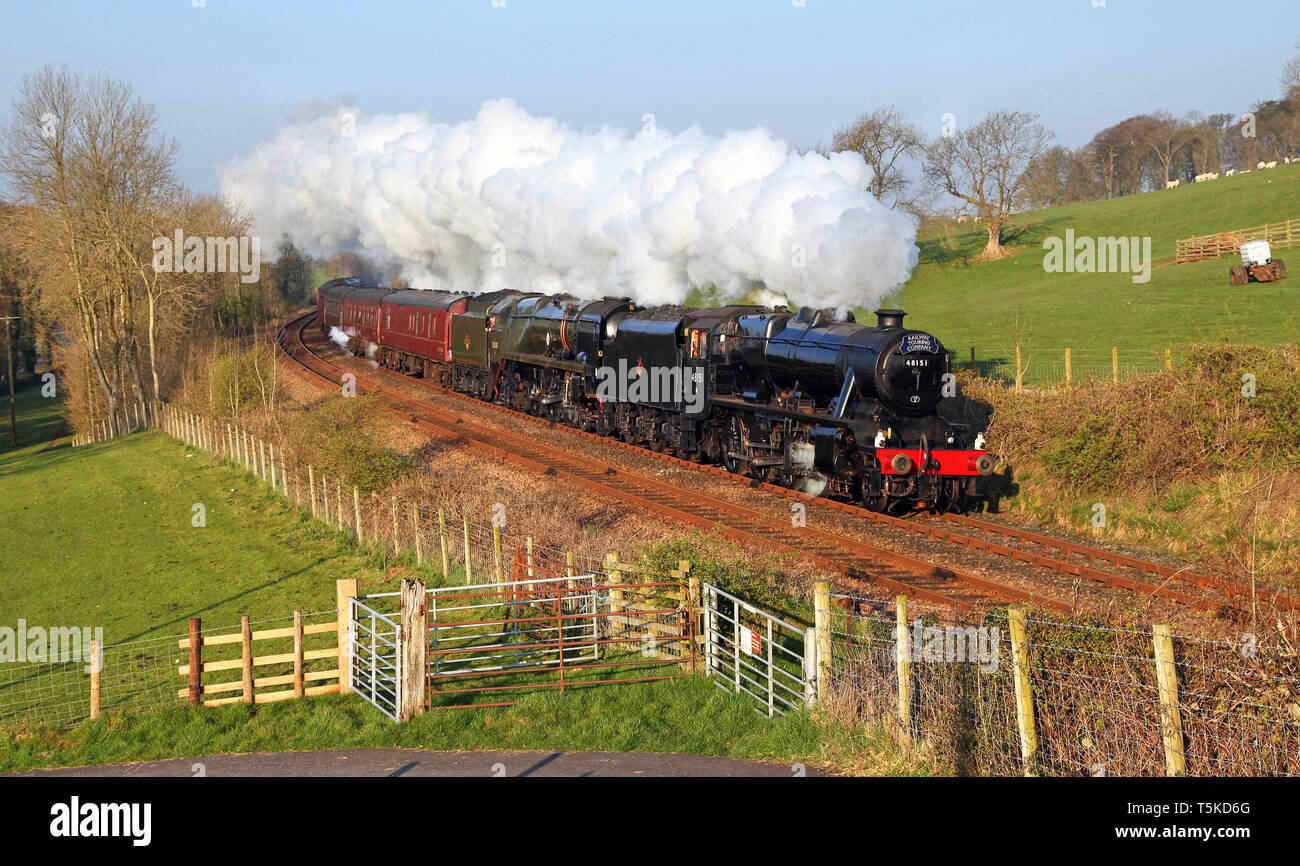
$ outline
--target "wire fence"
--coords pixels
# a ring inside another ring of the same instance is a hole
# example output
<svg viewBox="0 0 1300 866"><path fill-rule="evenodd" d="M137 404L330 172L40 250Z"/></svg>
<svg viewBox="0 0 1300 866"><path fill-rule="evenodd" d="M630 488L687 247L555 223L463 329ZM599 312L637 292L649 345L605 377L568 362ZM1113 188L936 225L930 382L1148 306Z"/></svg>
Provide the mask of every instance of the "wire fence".
<svg viewBox="0 0 1300 866"><path fill-rule="evenodd" d="M1159 682L1155 635L1151 629L1128 629L1025 616L1024 664L1014 663L1008 611L970 612L910 605L900 630L897 607L841 594L832 619L832 662L822 702L830 711L854 722L884 722L910 743L923 743L947 772L998 775L1152 776L1170 774L1171 749L1191 776L1300 775L1300 705L1297 698L1298 658L1294 646L1173 637L1175 692ZM1019 666L1026 678L1027 702L1020 704L1016 683ZM1037 747L1026 749L1022 716L1027 716ZM1171 736L1170 706L1177 710L1177 733Z"/></svg>
<svg viewBox="0 0 1300 866"><path fill-rule="evenodd" d="M1172 369L1183 359L1184 347L1043 347L1027 343L992 349L971 346L968 354L954 350L949 354L953 370L969 370L1013 388L1037 387L1054 388L1072 384L1095 383L1119 383L1137 377Z"/></svg>
<svg viewBox="0 0 1300 866"><path fill-rule="evenodd" d="M114 713L186 702L186 680L179 671L189 660L187 650L181 647L190 640L190 633L158 636L99 647L92 644L90 639L78 640L76 646L53 655L46 651L31 653L36 626L25 626L23 634L14 637L26 640L26 655L41 655L43 659L0 664L0 725L16 727L43 726L65 729L102 713ZM204 641L240 633L241 625L202 628L200 635ZM285 676L292 666L283 664L259 668L258 677ZM293 615L251 623L260 628L290 625ZM302 620L308 624L334 618L335 611L305 614ZM202 681L207 685L221 676L205 670ZM325 665L308 663L309 673ZM207 662L220 662L220 657L209 654Z"/></svg>

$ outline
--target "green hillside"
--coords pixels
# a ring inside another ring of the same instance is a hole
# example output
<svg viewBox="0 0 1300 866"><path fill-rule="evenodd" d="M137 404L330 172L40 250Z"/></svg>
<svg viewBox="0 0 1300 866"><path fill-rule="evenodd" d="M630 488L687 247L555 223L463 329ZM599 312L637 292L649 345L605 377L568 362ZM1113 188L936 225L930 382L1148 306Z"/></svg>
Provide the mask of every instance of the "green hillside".
<svg viewBox="0 0 1300 866"><path fill-rule="evenodd" d="M1274 254L1293 261L1293 276L1276 283L1232 287L1227 280L1232 258L1174 266L1175 239L1300 217L1300 165L1289 165L1239 176L1112 200L1082 203L1016 215L1005 236L1016 255L993 263L975 262L987 236L981 227L954 226L950 237L937 228L920 236L921 260L908 284L891 301L910 312L909 325L935 332L961 361L969 361L971 346L985 370L1014 358L1018 316L1031 382L1060 378L1064 347L1073 349L1076 378L1082 369L1109 377L1112 345L1119 348L1124 369L1151 369L1163 362L1164 348L1172 347L1176 361L1181 344L1227 340L1263 345L1300 340L1300 250L1279 250ZM1062 236L1072 227L1076 236L1151 236L1154 265L1149 283L1133 283L1130 274L1047 273L1043 268L1045 237Z"/></svg>

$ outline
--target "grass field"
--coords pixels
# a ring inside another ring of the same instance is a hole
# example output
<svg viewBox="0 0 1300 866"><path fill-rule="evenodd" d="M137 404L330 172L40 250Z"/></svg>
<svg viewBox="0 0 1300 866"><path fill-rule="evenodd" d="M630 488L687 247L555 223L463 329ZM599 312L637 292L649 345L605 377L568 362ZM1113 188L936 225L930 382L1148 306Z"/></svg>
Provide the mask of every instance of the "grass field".
<svg viewBox="0 0 1300 866"><path fill-rule="evenodd" d="M1014 357L1018 316L1026 355L1032 355L1027 381L1058 378L1064 347L1072 347L1076 365L1093 365L1109 376L1112 345L1120 350L1122 368L1153 369L1162 362L1164 349L1196 342L1234 341L1262 345L1300 341L1300 278L1236 287L1228 284L1229 258L1174 266L1175 239L1300 217L1300 164L1265 171L1107 201L1081 203L1014 216L1005 236L1015 255L989 264L975 261L987 238L981 227L954 226L951 244L940 229L920 236L921 260L910 281L888 302L908 310L910 325L933 332L963 361L969 361L971 347L987 369ZM1133 283L1130 274L1047 273L1043 268L1043 238L1061 236L1071 227L1076 237L1151 236L1154 265L1149 283ZM1300 249L1274 253L1300 267ZM859 321L875 321L867 312L860 311Z"/></svg>

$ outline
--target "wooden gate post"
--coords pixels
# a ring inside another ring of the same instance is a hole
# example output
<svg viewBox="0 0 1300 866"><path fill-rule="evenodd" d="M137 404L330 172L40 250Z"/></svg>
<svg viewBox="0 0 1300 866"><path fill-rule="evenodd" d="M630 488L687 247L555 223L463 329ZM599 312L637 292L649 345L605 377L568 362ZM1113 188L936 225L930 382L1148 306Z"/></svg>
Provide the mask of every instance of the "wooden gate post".
<svg viewBox="0 0 1300 866"><path fill-rule="evenodd" d="M196 705L200 703L202 689L201 684L202 658L201 619L196 617L190 619L189 626L189 703Z"/></svg>
<svg viewBox="0 0 1300 866"><path fill-rule="evenodd" d="M1029 660L1024 611L1020 606L1013 606L1008 609L1017 718L1025 777L1037 776L1038 742L1033 706L1032 685L1029 673Z"/></svg>
<svg viewBox="0 0 1300 866"><path fill-rule="evenodd" d="M401 585L401 703L398 709L398 721L407 721L423 713L425 700L427 653L427 607L425 583L421 580L403 579Z"/></svg>
<svg viewBox="0 0 1300 866"><path fill-rule="evenodd" d="M831 635L830 583L825 578L814 582L814 625L817 631L817 652L816 687L819 698L824 699L829 693L832 660Z"/></svg>
<svg viewBox="0 0 1300 866"><path fill-rule="evenodd" d="M337 579L336 586L337 631L338 652L339 693L347 693L351 692L350 684L351 630L350 616L351 612L351 600L357 596L357 580L353 579Z"/></svg>
<svg viewBox="0 0 1300 866"><path fill-rule="evenodd" d="M1183 733L1179 706L1179 693L1171 630L1168 624L1153 625L1153 636L1161 715L1161 725L1167 776L1186 776Z"/></svg>
<svg viewBox="0 0 1300 866"><path fill-rule="evenodd" d="M910 675L911 657L911 645L908 633L908 600L906 596L901 595L896 597L896 641L898 680L898 703L900 734L903 742L911 742L911 679Z"/></svg>

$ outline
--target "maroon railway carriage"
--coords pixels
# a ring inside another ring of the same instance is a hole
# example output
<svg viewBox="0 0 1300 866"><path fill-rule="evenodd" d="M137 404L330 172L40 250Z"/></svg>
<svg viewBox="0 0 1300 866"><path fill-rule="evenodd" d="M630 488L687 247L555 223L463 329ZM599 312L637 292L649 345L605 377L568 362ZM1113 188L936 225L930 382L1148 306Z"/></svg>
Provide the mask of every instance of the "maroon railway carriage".
<svg viewBox="0 0 1300 866"><path fill-rule="evenodd" d="M450 384L448 365L452 359L449 343L451 314L463 313L471 295L463 293L421 290L402 290L389 293L381 302L381 348L378 359L382 366L410 375L418 375L437 380L443 384Z"/></svg>
<svg viewBox="0 0 1300 866"><path fill-rule="evenodd" d="M353 277L333 279L323 284L318 290L317 304L318 322L322 333L328 336L332 328L341 326L341 302L346 295L363 284L360 279Z"/></svg>
<svg viewBox="0 0 1300 866"><path fill-rule="evenodd" d="M340 327L348 336L348 348L356 354L365 357L374 358L381 341L379 332L381 303L384 297L392 293L390 289L376 288L354 288L342 297L340 305Z"/></svg>

